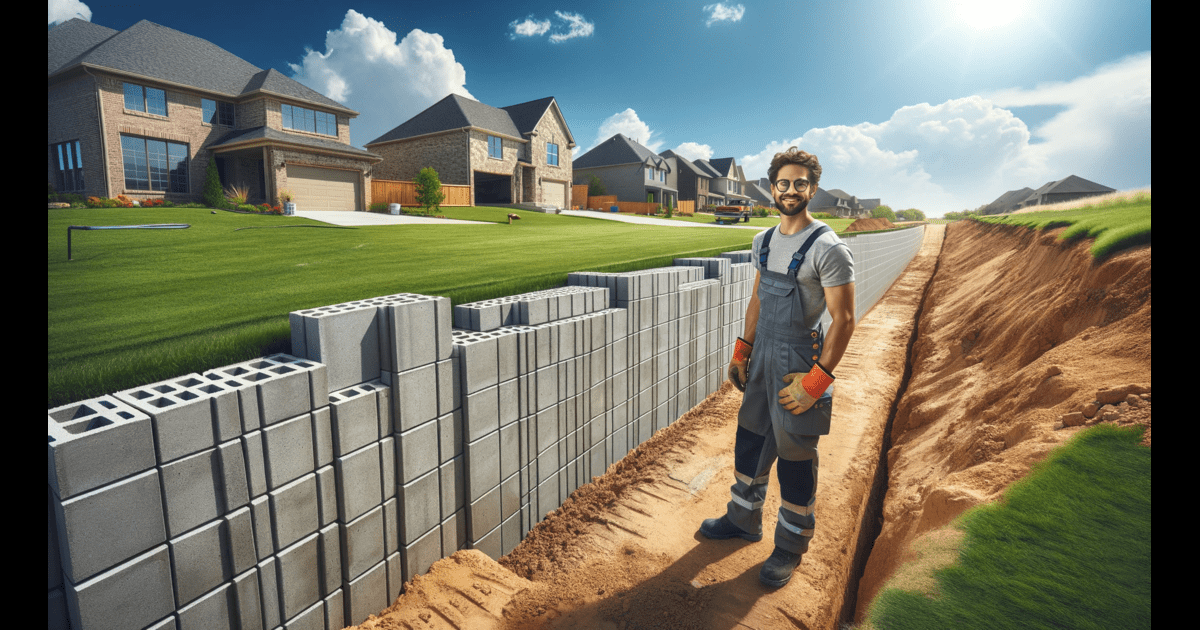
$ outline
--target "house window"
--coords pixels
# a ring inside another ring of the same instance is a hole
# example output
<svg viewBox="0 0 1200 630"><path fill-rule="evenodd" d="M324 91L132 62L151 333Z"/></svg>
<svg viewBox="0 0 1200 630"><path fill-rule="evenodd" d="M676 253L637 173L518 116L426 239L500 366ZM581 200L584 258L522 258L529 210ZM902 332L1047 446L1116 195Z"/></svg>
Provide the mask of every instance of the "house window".
<svg viewBox="0 0 1200 630"><path fill-rule="evenodd" d="M51 161L56 167L56 191L61 192L81 191L85 189L79 140L51 145Z"/></svg>
<svg viewBox="0 0 1200 630"><path fill-rule="evenodd" d="M502 143L501 138L488 135L488 154L490 158L502 159L503 156L502 151Z"/></svg>
<svg viewBox="0 0 1200 630"><path fill-rule="evenodd" d="M649 181L653 181L654 177L654 169L651 167L647 167L647 177Z"/></svg>
<svg viewBox="0 0 1200 630"><path fill-rule="evenodd" d="M128 83L124 83L124 93L125 109L149 113L167 117L167 104L164 90Z"/></svg>
<svg viewBox="0 0 1200 630"><path fill-rule="evenodd" d="M553 143L547 143L547 164L552 165L559 165L558 156L558 145Z"/></svg>
<svg viewBox="0 0 1200 630"><path fill-rule="evenodd" d="M188 145L160 140L122 135L121 141L126 189L137 190L148 190L179 193L188 193Z"/></svg>
<svg viewBox="0 0 1200 630"><path fill-rule="evenodd" d="M310 132L330 136L337 136L337 122L334 114L314 110L292 105L281 104L282 128Z"/></svg>
<svg viewBox="0 0 1200 630"><path fill-rule="evenodd" d="M659 181L661 182L665 182L665 170L660 170L659 173Z"/></svg>
<svg viewBox="0 0 1200 630"><path fill-rule="evenodd" d="M234 107L232 103L202 98L202 121L211 125L234 126Z"/></svg>

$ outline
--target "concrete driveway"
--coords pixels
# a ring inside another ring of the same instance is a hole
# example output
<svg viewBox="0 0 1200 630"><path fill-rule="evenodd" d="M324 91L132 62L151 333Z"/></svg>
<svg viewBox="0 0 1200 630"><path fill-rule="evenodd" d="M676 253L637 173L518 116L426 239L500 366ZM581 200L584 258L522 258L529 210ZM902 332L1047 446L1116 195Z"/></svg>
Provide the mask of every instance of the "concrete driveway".
<svg viewBox="0 0 1200 630"><path fill-rule="evenodd" d="M344 226L410 225L426 224L431 225L463 224L476 225L497 225L493 223L462 220L442 219L404 215L394 215L371 212L315 211L302 211L298 210L294 216L306 218L333 225Z"/></svg>
<svg viewBox="0 0 1200 630"><path fill-rule="evenodd" d="M738 229L761 231L767 228L745 225L719 225L715 223L695 223L688 221L680 221L633 215L614 213L590 211L572 211L564 210L560 213L564 215L617 221L629 223L635 223L676 227L684 227Z"/></svg>

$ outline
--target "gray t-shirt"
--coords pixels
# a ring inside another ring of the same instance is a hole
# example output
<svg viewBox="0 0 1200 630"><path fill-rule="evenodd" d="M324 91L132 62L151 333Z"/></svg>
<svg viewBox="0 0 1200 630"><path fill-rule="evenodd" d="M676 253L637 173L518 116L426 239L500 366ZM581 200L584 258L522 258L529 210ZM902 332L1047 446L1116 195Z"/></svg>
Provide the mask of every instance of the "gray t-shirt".
<svg viewBox="0 0 1200 630"><path fill-rule="evenodd" d="M815 328L826 309L824 287L838 286L854 282L853 257L849 249L831 230L819 237L810 248L798 272L801 295L805 310L805 327ZM811 234L822 222L815 220L809 225L794 235L784 235L776 228L771 241L767 264L767 270L786 274L793 256ZM758 269L759 254L766 230L755 236L752 248L752 261Z"/></svg>

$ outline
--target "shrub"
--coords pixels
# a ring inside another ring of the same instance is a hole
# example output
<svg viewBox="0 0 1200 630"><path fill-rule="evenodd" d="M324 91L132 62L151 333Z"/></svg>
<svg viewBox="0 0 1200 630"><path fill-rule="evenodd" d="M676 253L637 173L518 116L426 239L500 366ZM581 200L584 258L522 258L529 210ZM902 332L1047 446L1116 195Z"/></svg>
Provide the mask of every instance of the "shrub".
<svg viewBox="0 0 1200 630"><path fill-rule="evenodd" d="M202 194L202 200L208 207L217 208L226 208L226 203L219 177L219 173L215 161L215 156L211 156L206 171L206 176Z"/></svg>
<svg viewBox="0 0 1200 630"><path fill-rule="evenodd" d="M247 204L248 190L245 185L231 185L225 189L225 196L230 202L239 207Z"/></svg>
<svg viewBox="0 0 1200 630"><path fill-rule="evenodd" d="M588 196L603 196L607 194L606 189L601 180L594 174L589 176L588 187Z"/></svg>
<svg viewBox="0 0 1200 630"><path fill-rule="evenodd" d="M277 193L278 199L280 204L289 203L293 201L294 197L290 190L286 189L280 189Z"/></svg>
<svg viewBox="0 0 1200 630"><path fill-rule="evenodd" d="M895 212L888 206L884 205L880 205L871 211L871 218L885 218L893 222L897 220Z"/></svg>
<svg viewBox="0 0 1200 630"><path fill-rule="evenodd" d="M830 213L820 212L815 212L811 215L816 219L832 219L837 218Z"/></svg>
<svg viewBox="0 0 1200 630"><path fill-rule="evenodd" d="M430 215L433 211L440 210L440 204L445 200L445 194L441 189L441 184L436 170L430 167L425 167L420 171L415 179L417 203Z"/></svg>
<svg viewBox="0 0 1200 630"><path fill-rule="evenodd" d="M380 202L372 203L369 208L371 212L387 212L389 203Z"/></svg>

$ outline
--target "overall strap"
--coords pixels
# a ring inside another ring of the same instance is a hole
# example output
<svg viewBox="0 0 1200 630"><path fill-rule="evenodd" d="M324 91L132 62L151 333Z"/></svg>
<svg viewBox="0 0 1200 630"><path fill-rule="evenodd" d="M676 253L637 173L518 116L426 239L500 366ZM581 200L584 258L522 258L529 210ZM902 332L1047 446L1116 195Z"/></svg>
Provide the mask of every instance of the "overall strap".
<svg viewBox="0 0 1200 630"><path fill-rule="evenodd" d="M788 268L788 273L795 279L798 275L798 271L804 260L807 253L818 238L827 232L833 232L829 226L822 224L811 234L793 256ZM769 233L764 240L764 246L767 240L765 239L770 237Z"/></svg>
<svg viewBox="0 0 1200 630"><path fill-rule="evenodd" d="M760 261L759 261L761 269L766 270L769 251L769 247L772 236L777 227L776 225L766 231L763 241L760 247Z"/></svg>

